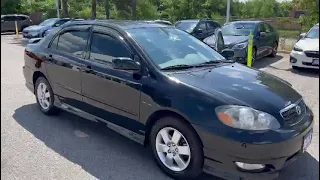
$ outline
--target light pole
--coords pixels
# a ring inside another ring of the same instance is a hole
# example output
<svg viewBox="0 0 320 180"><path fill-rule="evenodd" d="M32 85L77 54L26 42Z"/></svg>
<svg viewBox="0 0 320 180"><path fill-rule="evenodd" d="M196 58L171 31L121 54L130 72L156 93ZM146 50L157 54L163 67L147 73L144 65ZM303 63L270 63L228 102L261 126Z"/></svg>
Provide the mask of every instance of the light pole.
<svg viewBox="0 0 320 180"><path fill-rule="evenodd" d="M228 23L230 18L230 6L231 0L227 0L227 5L226 18L226 23Z"/></svg>
<svg viewBox="0 0 320 180"><path fill-rule="evenodd" d="M56 7L57 13L57 17L60 18L59 4L59 0L56 0Z"/></svg>

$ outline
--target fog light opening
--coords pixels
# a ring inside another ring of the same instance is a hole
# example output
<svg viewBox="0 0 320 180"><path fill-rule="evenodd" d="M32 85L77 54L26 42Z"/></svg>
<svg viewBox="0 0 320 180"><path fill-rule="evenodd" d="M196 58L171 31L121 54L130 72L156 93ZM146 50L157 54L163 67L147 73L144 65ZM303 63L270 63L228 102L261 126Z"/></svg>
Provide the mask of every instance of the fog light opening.
<svg viewBox="0 0 320 180"><path fill-rule="evenodd" d="M243 169L241 170L252 171L263 170L266 166L267 165L261 164L251 164L240 162L235 162L235 164L236 164L238 168Z"/></svg>
<svg viewBox="0 0 320 180"><path fill-rule="evenodd" d="M292 57L290 57L290 62L292 63L296 63L297 61L298 60Z"/></svg>

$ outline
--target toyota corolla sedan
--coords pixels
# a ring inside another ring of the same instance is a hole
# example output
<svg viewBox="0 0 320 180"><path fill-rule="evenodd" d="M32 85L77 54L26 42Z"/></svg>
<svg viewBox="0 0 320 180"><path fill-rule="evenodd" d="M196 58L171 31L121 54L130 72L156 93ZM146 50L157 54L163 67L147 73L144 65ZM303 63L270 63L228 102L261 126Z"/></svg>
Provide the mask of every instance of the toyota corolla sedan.
<svg viewBox="0 0 320 180"><path fill-rule="evenodd" d="M317 24L312 28L311 28L309 32L301 34L301 38L295 45L293 49L290 54L290 62L293 68L295 69L299 67L302 68L306 68L319 69L319 24Z"/></svg>
<svg viewBox="0 0 320 180"><path fill-rule="evenodd" d="M96 122L103 122L110 128L129 138L150 148L159 167L171 177L179 179L196 178L204 171L215 175L216 170L225 172L232 176L247 179L272 179L277 178L279 171L304 153L311 142L313 125L313 114L299 93L294 90L291 84L275 76L227 60L206 44L185 32L164 24L130 21L110 21L96 20L94 21L76 21L64 24L54 33L50 33L43 39L27 45L25 50L23 71L27 87L35 96L39 109L45 114L50 115L56 113L59 109L67 111Z"/></svg>

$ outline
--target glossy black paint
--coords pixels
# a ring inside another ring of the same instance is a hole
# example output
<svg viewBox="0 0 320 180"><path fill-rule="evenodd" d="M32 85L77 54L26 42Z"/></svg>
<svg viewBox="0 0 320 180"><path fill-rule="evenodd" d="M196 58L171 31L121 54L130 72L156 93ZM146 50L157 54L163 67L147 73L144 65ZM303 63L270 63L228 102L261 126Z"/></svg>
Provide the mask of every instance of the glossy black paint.
<svg viewBox="0 0 320 180"><path fill-rule="evenodd" d="M160 71L139 45L126 33L126 29L136 28L168 27L164 25L140 22L122 21L81 21L69 23L61 27L57 34L69 28L81 28L89 31L90 36L93 31L101 31L117 37L128 49L132 55L132 59L137 59L142 66L138 77L134 72L114 69L109 66L97 63L88 59L89 47L91 41L89 36L87 46L82 56L78 57L60 53L56 50L48 48L56 34L51 33L38 43L26 46L24 73L28 87L35 82L36 77L40 75L45 76L49 81L58 100L63 104L70 105L92 115L115 124L147 138L149 123L154 121L155 113L163 115L176 115L182 117L194 127L203 143L206 158L213 159L223 151L232 151L234 156L238 155L247 162L252 162L250 153L258 150L256 158L267 151L263 150L263 146L258 148L248 149L244 154L236 148L239 144L247 143L249 147L255 145L268 145L273 151L278 147L275 143L291 143L293 147L301 146L301 139L297 139L311 129L313 122L312 112L308 109L308 116L302 121L294 126L287 126L280 115L279 111L288 105L289 101L293 103L302 98L287 82L264 72L235 63L227 63L214 66L189 69L184 71ZM228 127L219 121L215 113L215 107L228 104L249 106L256 109L267 112L277 118L281 125L280 130L260 132L239 130ZM288 152L281 155L281 157L288 157L292 155ZM213 140L217 144L221 143L226 146L213 146ZM280 148L285 147L281 144Z"/></svg>

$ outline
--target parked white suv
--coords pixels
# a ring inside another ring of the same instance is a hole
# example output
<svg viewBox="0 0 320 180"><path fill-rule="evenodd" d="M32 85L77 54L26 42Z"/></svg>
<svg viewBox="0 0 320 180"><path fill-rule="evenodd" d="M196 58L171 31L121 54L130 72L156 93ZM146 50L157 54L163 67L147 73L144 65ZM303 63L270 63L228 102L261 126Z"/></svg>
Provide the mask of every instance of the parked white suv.
<svg viewBox="0 0 320 180"><path fill-rule="evenodd" d="M303 33L300 35L300 39L295 45L291 53L290 54L290 62L292 66L292 68L302 67L304 68L308 68L319 69L319 23L314 26L314 27L310 29L308 33Z"/></svg>

